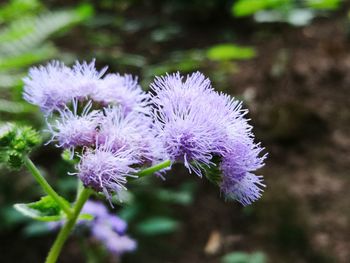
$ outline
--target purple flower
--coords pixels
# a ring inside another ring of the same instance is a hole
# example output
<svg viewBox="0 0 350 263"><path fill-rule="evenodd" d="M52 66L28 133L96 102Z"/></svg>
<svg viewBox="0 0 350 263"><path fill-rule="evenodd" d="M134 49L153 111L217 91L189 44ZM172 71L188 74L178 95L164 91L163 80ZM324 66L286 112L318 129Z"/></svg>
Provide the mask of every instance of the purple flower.
<svg viewBox="0 0 350 263"><path fill-rule="evenodd" d="M127 229L127 223L116 215L109 213L107 209L103 203L94 201L88 200L85 204L80 214L88 214L94 217L92 220L86 220L80 219L77 224L80 227L85 227L89 228L91 236L96 240L102 243L107 249L111 253L119 256L124 253L134 251L137 246L137 242L125 234ZM62 221L52 222L48 222L49 229L55 230L63 226L64 222L62 219Z"/></svg>
<svg viewBox="0 0 350 263"><path fill-rule="evenodd" d="M127 223L123 220L117 216L110 213L102 203L94 201L88 201L83 208L82 213L87 213L93 215L94 219L91 221L84 221L86 225L91 228L91 233L94 238L99 241L112 253L118 255L135 250L136 248L136 242L125 234L127 227Z"/></svg>
<svg viewBox="0 0 350 263"><path fill-rule="evenodd" d="M201 165L214 165L211 161L213 154L222 153L223 137L222 123L217 118L220 110L212 102L217 94L212 90L209 80L205 78L202 74L197 72L189 76L184 80L179 74L169 75L162 78L158 78L151 86L155 94L152 98L155 108L153 113L155 121L156 130L160 137L166 152L173 161L181 161L190 170L201 176Z"/></svg>
<svg viewBox="0 0 350 263"><path fill-rule="evenodd" d="M77 114L78 108L78 104L77 100L73 100L73 111L70 111L66 106L64 110L59 110L60 118L55 120L53 124L48 123L48 128L52 135L51 141L58 141L57 147L62 147L71 151L72 155L74 154L75 147L80 146L90 146L95 143L96 129L98 126L99 121L101 117L100 113L97 111L90 111L92 106L91 102L88 102L80 115Z"/></svg>
<svg viewBox="0 0 350 263"><path fill-rule="evenodd" d="M88 200L85 204L83 208L81 213L83 214L86 213L94 216L95 220L97 218L103 218L109 215L109 213L105 205L101 202L99 202Z"/></svg>
<svg viewBox="0 0 350 263"><path fill-rule="evenodd" d="M119 255L120 255L126 252L130 252L135 250L137 246L136 242L128 236L126 235L121 235L114 231L113 230L108 224L105 224L108 222L101 222L94 224L92 228L92 234L94 238L98 240L105 245L108 251L114 254Z"/></svg>
<svg viewBox="0 0 350 263"><path fill-rule="evenodd" d="M112 144L106 141L106 144L102 145L97 144L96 149L89 149L84 153L78 166L78 170L77 174L83 183L85 187L89 187L98 192L103 192L110 201L112 193L118 193L121 189L126 189L125 185L127 182L127 177L136 177L134 174L138 171L133 166L139 161L133 157L132 151L121 149L117 151L112 151Z"/></svg>
<svg viewBox="0 0 350 263"><path fill-rule="evenodd" d="M89 214L93 216L95 218L91 221L82 221L86 223L84 224L93 225L98 223L101 224L108 225L112 230L121 235L125 234L125 233L127 229L127 223L123 220L117 216L110 213L109 212L106 207L103 203L94 201L88 200L84 206L81 213L84 214Z"/></svg>
<svg viewBox="0 0 350 263"><path fill-rule="evenodd" d="M125 233L127 229L127 223L125 221L118 217L114 215L109 214L106 218L106 222L107 221L109 226L116 232L121 235Z"/></svg>
<svg viewBox="0 0 350 263"><path fill-rule="evenodd" d="M252 129L245 117L248 111L242 108L242 103L225 94L216 92L211 88L210 81L201 74L197 72L184 79L178 73L157 78L151 86L154 93L152 99L154 106L153 114L155 121L155 126L167 153L173 161L181 161L190 170L201 176L204 166L215 166L220 163L214 163L218 156L221 161L220 168L222 173L219 183L222 191L227 198L236 199L246 206L261 196L262 176L255 176L252 172L263 166L263 162L266 156L260 157L262 149L259 144L255 144Z"/></svg>
<svg viewBox="0 0 350 263"><path fill-rule="evenodd" d="M76 62L72 69L64 65L62 62L56 61L49 63L45 66L33 67L29 70L29 76L23 79L25 84L24 89L24 99L31 103L40 107L45 114L50 114L52 111L64 108L67 103L71 102L73 98L81 99L85 99L89 96L94 93L100 79L107 69L106 67L99 71L95 70L95 59L90 63L83 62L83 63Z"/></svg>
<svg viewBox="0 0 350 263"><path fill-rule="evenodd" d="M107 74L99 83L92 96L93 100L100 102L105 105L119 105L124 111L126 113L133 111L145 113L148 113L149 109L148 110L147 106L149 102L149 97L141 88L138 84L137 79L132 77L131 75L126 74L122 76L118 74Z"/></svg>
<svg viewBox="0 0 350 263"><path fill-rule="evenodd" d="M116 107L105 108L105 116L100 125L98 136L98 143L102 144L107 140L112 151L117 151L121 149L132 152L134 158L140 160L140 164L147 162L151 162L160 158L159 155L163 152L156 135L154 129L152 129L153 125L152 119L148 116L135 111L126 114L123 108L119 106L114 106Z"/></svg>
<svg viewBox="0 0 350 263"><path fill-rule="evenodd" d="M55 110L63 107L67 102L72 100L74 96L71 89L71 70L62 63L58 61L53 61L45 66L34 67L30 68L28 77L23 79L24 83L24 91L23 95L24 99L33 104L39 106L44 113L47 114Z"/></svg>
<svg viewBox="0 0 350 263"><path fill-rule="evenodd" d="M263 149L259 144L249 143L243 141L243 143L236 142L231 146L231 150L224 155L220 167L222 174L222 180L220 184L220 187L226 198L231 199L235 199L244 205L248 205L260 198L263 191L262 188L265 187L262 176L257 176L251 173L252 172L260 168L264 165L264 160L267 156L258 157Z"/></svg>
<svg viewBox="0 0 350 263"><path fill-rule="evenodd" d="M72 68L72 80L73 93L77 99L85 99L92 95L96 93L96 90L100 82L102 77L106 72L108 67L104 67L102 70L98 71L95 66L95 58L89 63L85 62L79 63L77 60L75 64Z"/></svg>
<svg viewBox="0 0 350 263"><path fill-rule="evenodd" d="M200 99L202 97L208 97L208 95L212 94L214 90L211 86L210 80L201 73L197 72L189 76L187 76L185 80L180 74L181 73L176 73L171 75L167 74L166 76L156 77L153 83L150 85L155 95L152 96L152 101L156 106L158 108L162 108L162 112L168 115L170 115L179 108L186 108L196 103L196 99Z"/></svg>

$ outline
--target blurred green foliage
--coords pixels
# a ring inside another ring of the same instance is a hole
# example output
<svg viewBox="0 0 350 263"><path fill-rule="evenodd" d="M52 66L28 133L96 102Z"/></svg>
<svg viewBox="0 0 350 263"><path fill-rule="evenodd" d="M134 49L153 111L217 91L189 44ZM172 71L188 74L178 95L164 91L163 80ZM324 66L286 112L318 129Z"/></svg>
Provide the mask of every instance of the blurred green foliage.
<svg viewBox="0 0 350 263"><path fill-rule="evenodd" d="M265 263L267 262L266 257L263 252L255 252L250 254L242 252L232 252L223 256L221 260L221 263Z"/></svg>
<svg viewBox="0 0 350 263"><path fill-rule="evenodd" d="M207 57L212 60L217 61L235 60L241 60L254 58L256 56L256 52L254 48L246 47L241 47L236 45L230 44L221 44L212 47L208 49L207 53Z"/></svg>
<svg viewBox="0 0 350 263"><path fill-rule="evenodd" d="M124 195L123 206L118 213L119 216L124 219L135 227L135 234L139 236L159 235L171 233L179 229L181 223L171 208L174 206L187 206L191 205L194 199L194 195L196 190L196 184L193 182L187 182L182 184L177 188L167 189L161 185L152 177L145 177L132 183L131 187L132 191L128 191L126 197Z"/></svg>
<svg viewBox="0 0 350 263"><path fill-rule="evenodd" d="M341 4L341 0L307 0L303 1L293 0L238 0L233 3L231 11L234 16L239 17L254 15L254 19L258 22L285 22L295 26L303 26L309 24L314 17L325 14L325 11L335 10L339 8Z"/></svg>
<svg viewBox="0 0 350 263"><path fill-rule="evenodd" d="M58 50L49 38L56 34L61 33L74 25L86 20L93 15L93 8L89 5L83 4L74 9L68 9L53 11L48 11L38 0L12 0L8 3L2 5L0 10L0 87L1 91L0 104L0 113L13 114L24 113L33 111L33 108L21 100L21 78L26 74L28 67L39 62L64 56L68 57L69 55L65 54ZM70 55L71 58L75 55Z"/></svg>
<svg viewBox="0 0 350 263"><path fill-rule="evenodd" d="M268 9L279 8L283 6L288 5L293 1L291 0L239 0L234 3L232 7L232 12L236 17L252 15L257 12L263 10Z"/></svg>

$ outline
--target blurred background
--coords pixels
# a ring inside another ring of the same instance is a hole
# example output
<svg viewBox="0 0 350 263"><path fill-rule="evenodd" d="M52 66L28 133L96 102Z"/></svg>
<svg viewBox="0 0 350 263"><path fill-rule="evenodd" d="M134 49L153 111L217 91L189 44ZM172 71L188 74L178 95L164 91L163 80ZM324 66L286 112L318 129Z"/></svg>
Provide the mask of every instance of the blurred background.
<svg viewBox="0 0 350 263"><path fill-rule="evenodd" d="M350 1L332 0L110 0L83 1L63 0L11 0L0 2L0 123L11 121L28 124L40 129L44 128L44 120L38 109L23 101L21 77L25 76L30 66L45 63L52 59L60 59L69 64L79 60L96 58L99 67L109 64L109 71L137 74L145 91L155 75L179 71L186 73L199 70L211 79L214 87L241 99L249 110L257 140L262 142L270 154L266 165L259 173L265 175L267 187L262 199L245 209L238 203L224 201L217 188L206 180L189 174L179 166L172 170L165 181L155 178L147 178L133 183L123 205L111 210L129 223L129 234L138 241L138 250L119 259L108 254L101 246L81 233L75 233L66 244L60 262L210 262L233 263L296 262L350 262L350 60ZM16 172L0 167L0 262L42 262L56 235L40 223L26 219L13 209L12 203L38 200L42 192L26 170ZM72 201L76 185L75 178L65 174L73 169L72 165L62 160L60 150L50 146L42 146L32 153L32 157L57 190Z"/></svg>

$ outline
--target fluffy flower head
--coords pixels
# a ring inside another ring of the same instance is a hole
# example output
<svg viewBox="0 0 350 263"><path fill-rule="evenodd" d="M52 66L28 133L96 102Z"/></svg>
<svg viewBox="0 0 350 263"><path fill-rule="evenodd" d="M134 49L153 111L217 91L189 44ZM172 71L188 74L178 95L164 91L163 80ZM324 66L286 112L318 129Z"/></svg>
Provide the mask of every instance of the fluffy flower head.
<svg viewBox="0 0 350 263"><path fill-rule="evenodd" d="M201 176L201 172L200 165L212 165L211 159L214 153L220 152L220 143L222 139L222 132L220 123L216 120L217 114L217 109L211 106L211 101L216 93L212 90L209 80L199 73L194 73L184 80L179 74L169 75L165 77L157 79L151 86L156 95L152 96L152 101L155 105L155 109L153 113L157 130L160 135L164 147L168 155L175 161L182 161L187 168L192 171Z"/></svg>
<svg viewBox="0 0 350 263"><path fill-rule="evenodd" d="M88 146L93 145L95 141L96 131L101 115L98 111L91 111L91 102L88 103L84 108L81 115L78 115L78 103L75 99L73 102L73 111L70 111L66 106L64 110L60 110L60 118L55 120L53 124L48 123L48 128L52 135L51 141L58 141L57 147L62 147L66 149L70 149L73 154L75 147L80 146Z"/></svg>
<svg viewBox="0 0 350 263"><path fill-rule="evenodd" d="M244 205L248 205L260 198L263 191L261 187L266 187L263 183L263 177L254 175L252 172L260 168L264 165L264 160L266 156L258 157L263 149L262 149L259 144L249 143L244 142L242 143L235 143L230 151L224 156L220 167L222 171L222 181L220 185L221 190L228 199L235 199Z"/></svg>
<svg viewBox="0 0 350 263"><path fill-rule="evenodd" d="M141 88L138 84L137 79L132 77L132 75L124 74L126 75L112 74L108 74L100 81L92 97L96 101L100 102L105 105L119 105L123 109L126 114L132 111L140 112L144 113L148 113L148 109L147 107L149 100L148 96Z"/></svg>
<svg viewBox="0 0 350 263"><path fill-rule="evenodd" d="M78 60L72 68L65 66L62 62L56 61L49 63L45 66L33 67L29 70L29 76L23 79L25 84L24 89L24 99L33 104L39 106L44 113L48 114L55 110L58 110L63 108L76 97L78 100L84 99L94 93L98 83L107 69L107 66L100 71L95 69L95 59L89 65L87 62L79 63Z"/></svg>
<svg viewBox="0 0 350 263"><path fill-rule="evenodd" d="M107 70L108 67L103 67L100 71L96 69L95 64L95 60L93 60L89 63L85 62L85 61L81 63L77 61L76 62L71 71L72 73L72 91L76 98L81 99L85 99L95 93L101 79Z"/></svg>
<svg viewBox="0 0 350 263"><path fill-rule="evenodd" d="M148 116L135 111L126 114L124 109L120 106L113 106L115 107L106 108L104 112L105 116L100 125L98 136L98 141L101 145L107 140L112 151L117 151L121 149L131 151L135 159L139 159L140 163L157 160L157 156L163 152L159 144L156 134L152 128L153 126L152 119Z"/></svg>
<svg viewBox="0 0 350 263"><path fill-rule="evenodd" d="M25 82L23 95L24 99L31 103L40 107L43 112L47 114L56 109L62 108L67 102L72 100L73 96L71 90L71 85L70 81L71 75L71 70L62 63L58 61L54 61L44 66L34 67L30 68L28 76L22 80Z"/></svg>
<svg viewBox="0 0 350 263"><path fill-rule="evenodd" d="M78 175L85 187L89 187L98 192L103 192L109 200L112 193L118 193L121 189L126 189L125 185L127 182L127 177L136 177L132 175L138 170L132 168L132 165L136 164L137 160L133 158L132 152L121 149L117 151L111 151L111 144L105 143L107 144L97 146L94 150L87 150L81 158L81 160L78 166Z"/></svg>

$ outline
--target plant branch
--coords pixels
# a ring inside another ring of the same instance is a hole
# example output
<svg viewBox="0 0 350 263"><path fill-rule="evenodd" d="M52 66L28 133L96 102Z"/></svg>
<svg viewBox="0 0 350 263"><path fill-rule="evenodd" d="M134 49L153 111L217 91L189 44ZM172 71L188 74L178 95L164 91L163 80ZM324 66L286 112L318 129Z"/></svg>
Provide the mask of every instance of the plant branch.
<svg viewBox="0 0 350 263"><path fill-rule="evenodd" d="M48 195L52 197L66 214L68 218L71 217L72 213L71 207L65 202L63 201L64 199L60 196L57 193L46 180L28 156L24 156L24 164L39 184Z"/></svg>
<svg viewBox="0 0 350 263"><path fill-rule="evenodd" d="M50 250L45 262L48 263L56 263L59 256L63 246L69 235L73 229L75 225L81 211L85 203L88 199L92 192L92 190L85 187L82 191L81 190L74 206L73 213L71 217L72 218L69 218L61 229L53 245Z"/></svg>
<svg viewBox="0 0 350 263"><path fill-rule="evenodd" d="M139 178L142 177L152 174L170 166L172 164L170 160L165 160L167 161L164 161L151 167L144 169L140 171L136 174Z"/></svg>

